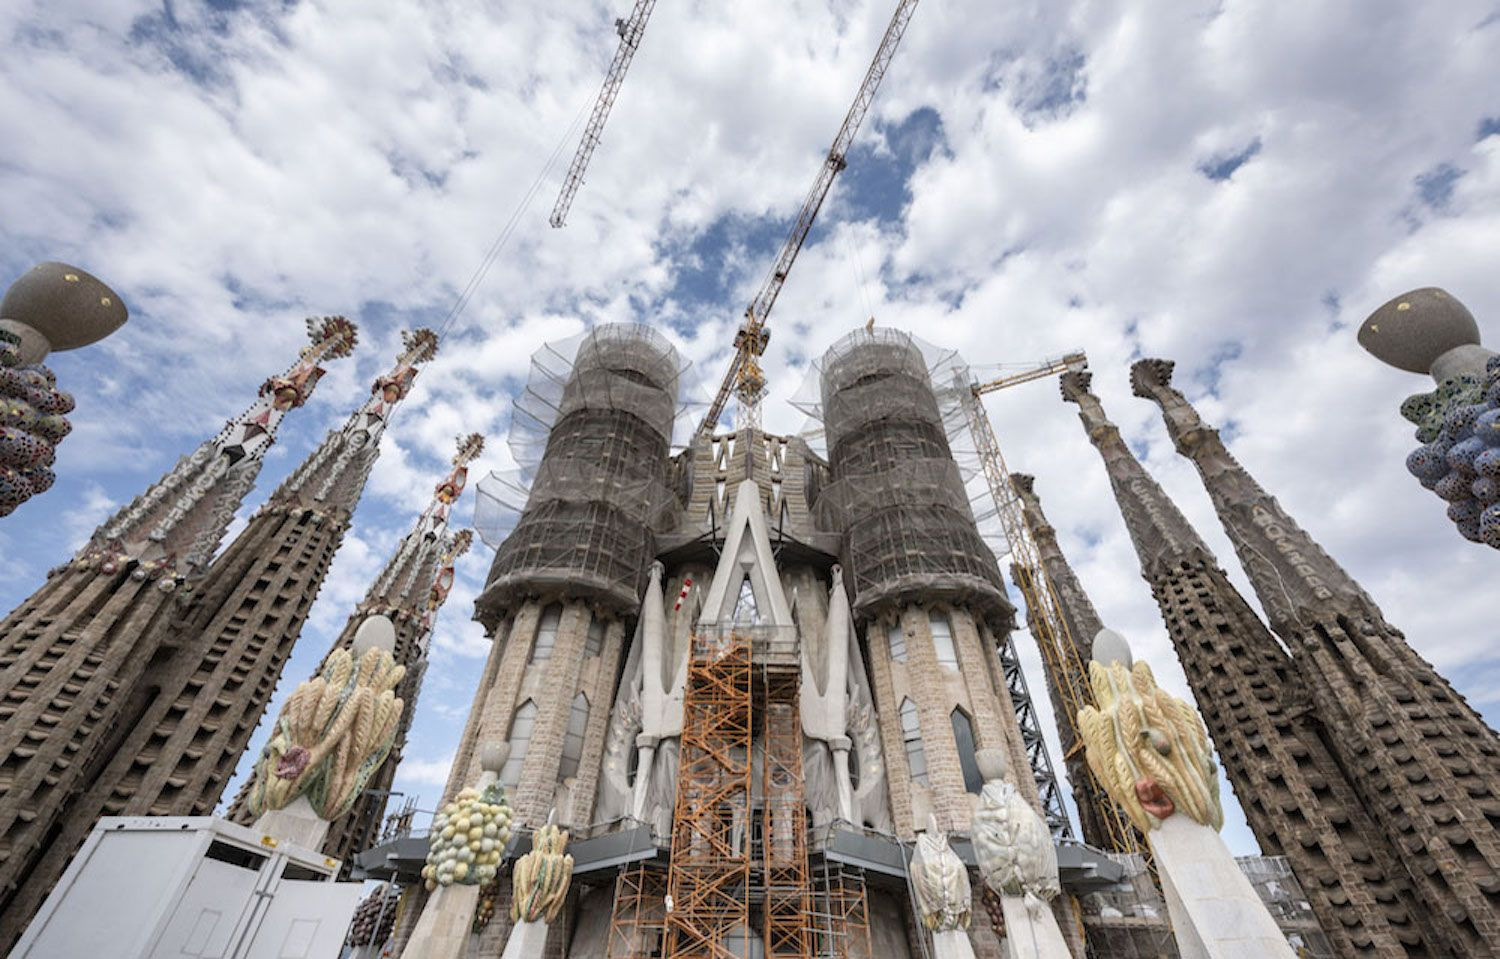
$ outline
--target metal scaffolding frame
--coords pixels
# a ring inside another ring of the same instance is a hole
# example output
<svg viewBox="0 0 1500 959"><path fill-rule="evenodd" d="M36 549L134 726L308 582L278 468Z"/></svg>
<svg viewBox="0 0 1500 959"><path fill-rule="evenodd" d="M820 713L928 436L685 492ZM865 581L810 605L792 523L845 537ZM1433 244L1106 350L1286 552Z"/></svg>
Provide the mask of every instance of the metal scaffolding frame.
<svg viewBox="0 0 1500 959"><path fill-rule="evenodd" d="M647 861L623 867L616 879L610 931L606 947L606 959L658 959L662 954L666 913L664 899L667 881L666 873L659 867Z"/></svg>
<svg viewBox="0 0 1500 959"><path fill-rule="evenodd" d="M815 930L809 922L813 907L808 871L805 793L799 701L800 669L761 667L760 704L762 765L761 786L761 835L763 946L765 959L809 959Z"/></svg>
<svg viewBox="0 0 1500 959"><path fill-rule="evenodd" d="M751 852L749 839L753 708L751 638L738 630L694 634L686 684L668 888L664 955L670 959L740 959L730 941L748 937Z"/></svg>

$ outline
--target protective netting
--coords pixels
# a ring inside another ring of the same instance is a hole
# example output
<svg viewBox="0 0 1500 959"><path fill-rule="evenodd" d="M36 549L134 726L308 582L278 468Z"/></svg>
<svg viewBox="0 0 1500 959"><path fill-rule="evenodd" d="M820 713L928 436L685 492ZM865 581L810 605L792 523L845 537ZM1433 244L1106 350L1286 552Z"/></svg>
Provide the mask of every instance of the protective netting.
<svg viewBox="0 0 1500 959"><path fill-rule="evenodd" d="M935 349L902 332L883 328L857 331L841 339L813 364L794 404L822 426L807 437L811 445L824 442L833 480L819 491L813 509L819 527L840 533L845 570L855 594L854 607L861 614L915 600L957 602L1009 622L1013 614L995 558L980 527L984 523L992 536L1000 533L960 399L971 380L956 352Z"/></svg>
<svg viewBox="0 0 1500 959"><path fill-rule="evenodd" d="M542 348L533 357L529 383L514 407L509 442L518 470L493 474L478 485L475 526L487 543L498 548L481 605L506 605L517 597L567 589L625 609L635 606L655 549L655 534L673 523L678 505L670 485L670 457L674 434L686 408L681 398L688 365L658 332L635 324L611 324Z"/></svg>

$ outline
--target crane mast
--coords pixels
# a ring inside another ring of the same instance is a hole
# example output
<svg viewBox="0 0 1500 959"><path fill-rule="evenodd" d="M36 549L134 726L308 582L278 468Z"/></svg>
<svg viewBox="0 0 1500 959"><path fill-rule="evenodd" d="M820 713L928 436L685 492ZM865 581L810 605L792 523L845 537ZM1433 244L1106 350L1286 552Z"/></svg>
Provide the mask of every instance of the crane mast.
<svg viewBox="0 0 1500 959"><path fill-rule="evenodd" d="M616 30L620 37L620 44L612 61L580 142L549 220L552 227L560 229L563 225L574 198L583 181L583 176L593 152L600 141L603 129L657 0L637 0L629 18L616 21Z"/></svg>
<svg viewBox="0 0 1500 959"><path fill-rule="evenodd" d="M858 91L802 205L786 239L760 289L747 308L734 342L735 351L728 370L698 431L699 435L710 435L722 415L731 393L735 393L741 416L741 426L758 426L760 402L765 392L765 378L759 363L770 337L765 323L838 173L847 166L846 155L864 119L916 8L917 0L900 0Z"/></svg>
<svg viewBox="0 0 1500 959"><path fill-rule="evenodd" d="M1086 665L1081 660L1057 594L1041 560L1040 554L981 398L987 393L1068 371L1086 369L1088 359L1080 350L1046 361L1030 369L974 384L959 391L985 476L1010 549L1013 577L1029 612L1028 623L1052 677L1063 709L1074 715L1084 706L1091 704ZM1074 789L1100 798L1096 804L1108 832L1113 852L1147 852L1121 810L1104 793L1089 770L1089 783L1073 783ZM1048 769L1033 769L1039 778L1052 771Z"/></svg>

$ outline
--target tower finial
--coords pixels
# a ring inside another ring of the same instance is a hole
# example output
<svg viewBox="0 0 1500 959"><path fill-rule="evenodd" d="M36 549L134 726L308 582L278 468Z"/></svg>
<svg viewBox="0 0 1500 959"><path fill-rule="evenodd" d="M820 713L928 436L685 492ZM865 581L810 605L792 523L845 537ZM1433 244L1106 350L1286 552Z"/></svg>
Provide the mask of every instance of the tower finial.
<svg viewBox="0 0 1500 959"><path fill-rule="evenodd" d="M132 503L100 527L78 556L78 561L111 571L123 562L138 561L146 575L182 576L204 566L216 551L229 524L257 476L263 456L275 440L281 422L287 412L305 404L324 372L319 362L349 356L357 339L356 325L340 315L307 319L310 343L299 351L298 361L282 374L270 377L261 385L255 402Z"/></svg>

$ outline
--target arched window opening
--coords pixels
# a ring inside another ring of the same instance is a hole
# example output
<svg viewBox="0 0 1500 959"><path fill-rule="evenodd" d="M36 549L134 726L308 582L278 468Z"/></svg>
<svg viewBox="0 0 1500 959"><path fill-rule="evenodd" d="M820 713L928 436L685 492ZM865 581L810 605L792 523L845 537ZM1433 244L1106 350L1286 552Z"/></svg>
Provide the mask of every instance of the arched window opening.
<svg viewBox="0 0 1500 959"><path fill-rule="evenodd" d="M585 657L591 657L601 656L602 652L606 625L603 619L595 614L591 619L586 635L585 644Z"/></svg>
<svg viewBox="0 0 1500 959"><path fill-rule="evenodd" d="M929 782L925 752L920 726L917 707L910 699L904 699L899 712L906 755L913 782L926 786Z"/></svg>
<svg viewBox="0 0 1500 959"><path fill-rule="evenodd" d="M500 782L512 791L518 783L521 771L530 743L537 713L537 707L533 701L528 700L517 709L512 721L509 739L510 752L506 763L501 769Z"/></svg>
<svg viewBox="0 0 1500 959"><path fill-rule="evenodd" d="M950 622L946 614L933 610L929 615L930 626L936 658L940 666L956 670L958 669L958 660L954 644Z"/></svg>
<svg viewBox="0 0 1500 959"><path fill-rule="evenodd" d="M903 663L907 661L907 650L906 637L899 619L887 628L887 637L891 660Z"/></svg>
<svg viewBox="0 0 1500 959"><path fill-rule="evenodd" d="M955 708L950 715L957 750L966 791L977 795L982 791L983 780L977 765L976 752L977 747L971 718L960 708Z"/></svg>
<svg viewBox="0 0 1500 959"><path fill-rule="evenodd" d="M531 663L539 663L550 659L555 645L561 614L561 606L554 604L545 608L540 617L531 659Z"/></svg>
<svg viewBox="0 0 1500 959"><path fill-rule="evenodd" d="M558 777L561 782L576 775L579 767L589 715L589 703L586 695L580 692L575 698L571 707L563 741Z"/></svg>

